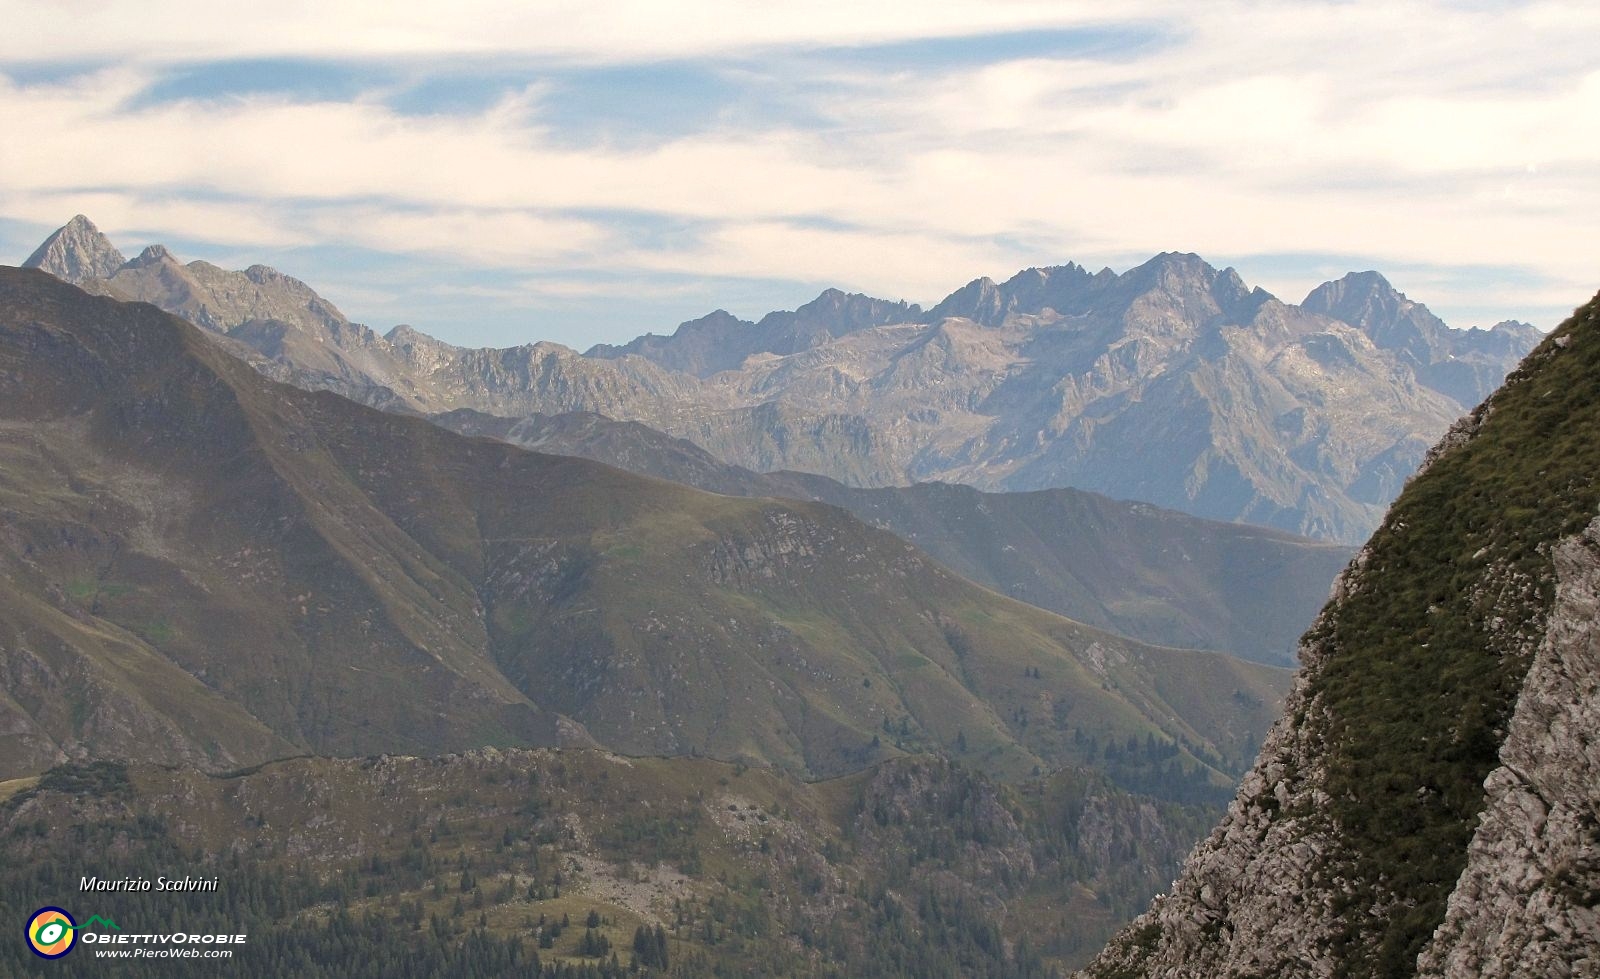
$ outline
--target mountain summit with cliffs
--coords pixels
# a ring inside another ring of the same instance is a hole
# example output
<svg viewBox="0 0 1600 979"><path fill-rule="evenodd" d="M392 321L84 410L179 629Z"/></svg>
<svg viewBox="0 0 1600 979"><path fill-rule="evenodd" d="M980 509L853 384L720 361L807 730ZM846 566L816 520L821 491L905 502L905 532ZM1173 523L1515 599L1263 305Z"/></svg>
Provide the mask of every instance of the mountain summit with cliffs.
<svg viewBox="0 0 1600 979"><path fill-rule="evenodd" d="M681 325L673 334L579 352L548 342L501 349L463 349L401 327L385 336L351 321L302 282L261 266L234 273L200 261L181 264L163 248L112 268L119 255L86 220L73 219L29 263L105 296L152 302L223 337L267 375L381 407L431 414L466 408L507 418L584 410L639 423L699 445L723 462L762 472L796 469L866 488L942 480L996 492L1074 487L1217 519L1253 523L1352 544L1366 538L1434 440L1492 389L1541 336L1529 325L1505 322L1487 330L1452 330L1373 271L1318 286L1301 305L1289 304L1192 254L1167 252L1121 274L1069 265L1023 270L1002 283L977 278L929 309L828 290L812 303L750 323L722 311Z"/></svg>

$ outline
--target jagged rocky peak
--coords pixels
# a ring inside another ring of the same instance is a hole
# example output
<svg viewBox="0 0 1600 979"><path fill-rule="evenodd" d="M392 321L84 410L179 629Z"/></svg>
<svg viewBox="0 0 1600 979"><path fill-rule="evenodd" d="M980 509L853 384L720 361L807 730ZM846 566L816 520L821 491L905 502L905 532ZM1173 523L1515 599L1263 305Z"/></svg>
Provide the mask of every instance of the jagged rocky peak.
<svg viewBox="0 0 1600 979"><path fill-rule="evenodd" d="M703 316L680 324L674 335L708 329L737 329L751 324L747 321L742 320L726 310L718 308Z"/></svg>
<svg viewBox="0 0 1600 979"><path fill-rule="evenodd" d="M1195 253L1165 252L1107 283L1110 302L1102 307L1127 309L1126 324L1130 330L1182 335L1197 331L1215 338L1223 325L1248 326L1262 306L1275 298L1260 288L1251 289L1232 267L1219 271Z"/></svg>
<svg viewBox="0 0 1600 979"><path fill-rule="evenodd" d="M79 214L47 238L23 264L24 268L38 268L66 281L79 285L86 280L108 277L125 264L125 258L87 216Z"/></svg>
<svg viewBox="0 0 1600 979"><path fill-rule="evenodd" d="M1162 252L1129 271L1122 277L1130 286L1147 290L1157 290L1174 293L1188 289L1209 290L1219 272L1196 253Z"/></svg>
<svg viewBox="0 0 1600 979"><path fill-rule="evenodd" d="M1093 294L1094 277L1075 262L1061 266L1029 268L1017 273L1000 286L1000 290L1011 298L1009 304L1016 312L1038 314L1049 308L1061 314L1081 311L1088 296Z"/></svg>
<svg viewBox="0 0 1600 979"><path fill-rule="evenodd" d="M175 265L180 264L176 258L165 245L153 244L143 249L138 256L124 264L129 268L142 268L154 265L169 264Z"/></svg>
<svg viewBox="0 0 1600 979"><path fill-rule="evenodd" d="M840 336L859 330L892 323L916 321L922 311L919 305L883 300L859 293L847 293L835 288L825 289L817 298L792 311L770 313L756 325L765 328L785 328L825 332L829 336Z"/></svg>
<svg viewBox="0 0 1600 979"><path fill-rule="evenodd" d="M338 309L301 281L260 263L242 271L231 271L201 260L184 263L163 244L151 244L130 261L125 261L87 219L79 216L62 229L36 253L38 267L85 290L125 300L149 302L213 333L228 335L268 357L335 377L371 371L376 367L368 358L358 366L340 362L329 344L365 347L374 339L366 328L349 322ZM96 263L72 265L61 256L87 252L101 255ZM314 343L295 345L294 336L311 337Z"/></svg>
<svg viewBox="0 0 1600 979"><path fill-rule="evenodd" d="M1463 337L1464 343L1468 348L1501 355L1532 348L1544 334L1531 324L1515 320L1506 320L1497 323L1487 330L1475 327L1466 331Z"/></svg>
<svg viewBox="0 0 1600 979"><path fill-rule="evenodd" d="M751 355L787 355L809 349L850 333L892 323L915 322L921 314L921 307L828 288L813 300L793 310L771 312L754 324L721 309L681 324L671 336L644 335L622 346L599 344L585 352L585 356L611 359L635 353L668 368L701 376L739 368Z"/></svg>
<svg viewBox="0 0 1600 979"><path fill-rule="evenodd" d="M407 324L398 324L384 335L384 339L392 344L404 344L417 342L423 340L431 340L432 338Z"/></svg>
<svg viewBox="0 0 1600 979"><path fill-rule="evenodd" d="M1194 253L1166 252L1119 276L1107 268L1092 274L1078 264L1025 269L999 285L987 277L974 280L928 311L923 321L935 322L948 317L963 317L985 325L997 326L1013 315L1040 315L1049 310L1066 317L1106 308L1107 301L1122 307L1145 295L1172 296L1186 301L1207 298L1235 322L1247 323L1259 307L1273 297L1262 289L1250 289L1232 268L1219 272Z"/></svg>
<svg viewBox="0 0 1600 979"><path fill-rule="evenodd" d="M1237 298L1248 295L1250 291L1237 271L1237 270L1230 266L1217 273L1213 285L1213 290L1219 294Z"/></svg>
<svg viewBox="0 0 1600 979"><path fill-rule="evenodd" d="M838 313L846 307L852 299L859 299L871 302L870 298L860 294L848 294L839 289L830 287L824 290L814 299L796 308L795 313L813 313L817 314Z"/></svg>
<svg viewBox="0 0 1600 979"><path fill-rule="evenodd" d="M1247 325L1263 305L1276 298L1261 287L1249 287L1236 270L1231 266L1213 274L1210 285L1210 293L1219 307L1234 324Z"/></svg>
<svg viewBox="0 0 1600 979"><path fill-rule="evenodd" d="M243 273L245 277L258 284L273 284L282 283L305 289L309 288L305 283L270 266L259 264L248 266Z"/></svg>
<svg viewBox="0 0 1600 979"><path fill-rule="evenodd" d="M1312 290L1301 305L1305 310L1342 321L1363 331L1379 348L1407 352L1417 363L1426 364L1449 354L1454 332L1424 305L1413 301L1397 290L1380 274L1374 271L1351 272L1339 280L1326 283Z"/></svg>
<svg viewBox="0 0 1600 979"><path fill-rule="evenodd" d="M1491 327L1490 332L1501 333L1526 334L1531 331L1538 336L1537 328L1523 321L1513 320L1504 320Z"/></svg>
<svg viewBox="0 0 1600 979"><path fill-rule="evenodd" d="M388 344L399 350L419 352L425 351L442 354L458 352L463 349L442 341L407 324L400 324L391 329L383 338Z"/></svg>
<svg viewBox="0 0 1600 979"><path fill-rule="evenodd" d="M1496 386L1538 334L1528 329L1432 330L1413 348L1402 342L1380 349L1314 312L1283 304L1191 253L1169 252L1121 274L1067 263L972 281L923 314L914 305L832 290L752 324L722 309L680 325L670 336L647 334L620 346L595 345L582 362L558 346L463 351L411 333L387 345L293 280L262 267L231 273L200 262L126 267L83 287L118 298L145 301L242 341L270 360L270 375L380 405L404 400L419 411L466 407L498 414L588 409L640 422L699 443L719 459L760 471L791 469L828 474L854 485L892 485L939 479L995 490L1030 490L1071 485L1219 519L1243 520L1352 541L1364 538L1433 438ZM1338 289L1347 301L1361 286L1378 297L1394 294L1381 277L1357 275ZM937 330L947 317L975 322L985 329ZM1128 455L1126 445L1148 443L1162 450ZM295 329L249 327L251 321L273 321ZM534 355L551 371L524 370Z"/></svg>
<svg viewBox="0 0 1600 979"><path fill-rule="evenodd" d="M947 297L930 310L925 318L930 322L936 322L953 317L965 318L984 325L998 325L1010 311L1000 288L991 278L984 276L970 282Z"/></svg>
<svg viewBox="0 0 1600 979"><path fill-rule="evenodd" d="M1312 290L1301 304L1304 309L1360 327L1370 322L1392 319L1401 314L1411 302L1381 274L1372 270L1348 273L1339 279L1323 283Z"/></svg>
<svg viewBox="0 0 1600 979"><path fill-rule="evenodd" d="M696 319L684 321L669 335L646 333L623 345L596 344L583 354L590 357L614 358L630 354L636 354L663 361L675 369L686 369L686 365L694 362L699 350L687 356L673 356L677 348L687 344L695 347L722 342L740 333L754 324L740 319L724 309L719 308Z"/></svg>

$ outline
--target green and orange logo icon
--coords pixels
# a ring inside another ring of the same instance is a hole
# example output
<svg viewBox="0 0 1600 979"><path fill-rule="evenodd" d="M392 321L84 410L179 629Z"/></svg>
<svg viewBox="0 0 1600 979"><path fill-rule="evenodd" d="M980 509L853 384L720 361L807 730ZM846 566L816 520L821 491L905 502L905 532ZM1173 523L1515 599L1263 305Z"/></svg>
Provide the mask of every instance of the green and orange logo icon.
<svg viewBox="0 0 1600 979"><path fill-rule="evenodd" d="M36 911L29 920L26 932L29 945L35 954L48 959L60 958L68 953L75 944L77 925L69 913L59 907L45 907Z"/></svg>

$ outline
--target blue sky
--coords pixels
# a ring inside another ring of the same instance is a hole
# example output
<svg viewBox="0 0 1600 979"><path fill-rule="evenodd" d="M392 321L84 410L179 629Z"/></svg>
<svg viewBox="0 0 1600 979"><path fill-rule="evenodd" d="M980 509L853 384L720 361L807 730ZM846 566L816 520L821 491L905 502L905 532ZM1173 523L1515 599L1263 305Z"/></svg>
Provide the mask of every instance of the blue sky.
<svg viewBox="0 0 1600 979"><path fill-rule="evenodd" d="M0 259L16 262L74 213L87 213L130 255L149 242L233 268L263 261L309 282L352 317L383 329L403 321L453 342L497 346L549 338L580 348L660 331L720 306L748 318L802 303L828 285L928 305L972 278L1070 261L1122 270L1164 250L1194 251L1289 300L1350 269L1375 268L1457 326L1525 318L1547 329L1600 287L1600 14L1591 3L1132 2L1115 5L1023 0L873 3L652 2L275 5L196 3L0 3L0 125L17 137L0 146Z"/></svg>

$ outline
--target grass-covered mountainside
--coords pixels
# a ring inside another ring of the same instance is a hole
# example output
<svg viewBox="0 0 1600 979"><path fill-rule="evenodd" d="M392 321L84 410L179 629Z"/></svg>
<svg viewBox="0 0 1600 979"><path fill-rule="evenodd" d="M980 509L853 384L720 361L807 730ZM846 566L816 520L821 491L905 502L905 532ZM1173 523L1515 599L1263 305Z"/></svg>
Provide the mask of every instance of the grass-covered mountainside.
<svg viewBox="0 0 1600 979"><path fill-rule="evenodd" d="M211 929L250 936L228 965L227 975L372 977L457 976L893 977L1040 979L1079 962L1173 873L1188 845L1218 810L1129 796L1098 777L1066 773L1006 786L928 757L899 759L851 776L810 784L770 771L699 759L634 759L570 748L562 751L487 751L445 758L297 759L227 776L106 762L57 768L40 777L0 785L0 916L23 921L41 902L111 919L125 932ZM171 961L106 963L81 946L63 964L37 960L20 941L0 943L0 974L17 977L79 975L169 975ZM189 875L220 878L217 893L79 893L85 874L107 879Z"/></svg>
<svg viewBox="0 0 1600 979"><path fill-rule="evenodd" d="M1321 662L1306 691L1323 706L1315 732L1327 746L1330 813L1352 853L1353 906L1391 909L1377 921L1352 921L1353 973L1405 974L1444 913L1445 901L1466 860L1466 845L1484 804L1484 779L1494 766L1535 645L1543 634L1556 583L1551 551L1555 543L1578 533L1600 512L1600 302L1597 298L1556 331L1469 422L1470 436L1443 447L1424 476L1409 487L1364 552L1359 576L1306 636Z"/></svg>
<svg viewBox="0 0 1600 979"><path fill-rule="evenodd" d="M1245 524L1220 522L1068 488L992 494L964 486L936 483L871 489L851 487L824 476L794 472L759 473L720 462L690 442L665 435L636 422L619 422L591 413L502 418L464 409L433 417L437 423L466 434L492 436L541 451L576 455L720 493L816 500L844 508L864 522L894 532L967 579L1067 617L1151 644L1226 651L1260 662L1290 665L1298 638L1326 600L1331 582L1353 555L1353 549Z"/></svg>
<svg viewBox="0 0 1600 979"><path fill-rule="evenodd" d="M1600 304L1597 297L1545 340L1490 400L1450 434L1399 498L1306 638L1302 680L1227 820L1189 863L1176 891L1115 943L1090 974L1100 977L1234 975L1248 962L1256 975L1429 976L1452 949L1428 947L1446 917L1507 919L1538 893L1550 893L1542 939L1589 949L1588 965L1555 951L1539 973L1564 955L1566 975L1588 975L1596 962L1594 849L1600 814L1595 786L1541 786L1526 755L1542 741L1509 741L1514 711L1541 737L1570 747L1596 744L1593 668L1553 665L1533 695L1523 685L1536 655L1559 661L1565 646L1590 649L1593 610L1580 597L1570 609L1557 609L1557 550L1580 536L1600 512ZM1486 780L1498 766L1501 785L1527 789L1520 813L1496 818L1518 823L1537 851L1546 826L1571 821L1582 844L1547 868L1540 857L1483 848L1477 860L1517 866L1510 905L1484 913L1490 887L1460 885L1486 805ZM1598 565L1590 554L1571 561L1586 576ZM1460 927L1439 935L1462 940Z"/></svg>
<svg viewBox="0 0 1600 979"><path fill-rule="evenodd" d="M184 322L149 306L90 296L39 272L0 270L0 705L4 775L36 773L64 759L128 758L226 768L290 754L427 753L486 745L598 744L627 754L704 755L819 775L845 773L903 753L935 749L1010 777L1075 763L1099 765L1127 785L1190 798L1214 792L1252 754L1288 675L1221 655L1145 647L969 585L902 541L824 505L712 495L574 458L542 455L267 381Z"/></svg>

